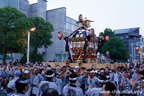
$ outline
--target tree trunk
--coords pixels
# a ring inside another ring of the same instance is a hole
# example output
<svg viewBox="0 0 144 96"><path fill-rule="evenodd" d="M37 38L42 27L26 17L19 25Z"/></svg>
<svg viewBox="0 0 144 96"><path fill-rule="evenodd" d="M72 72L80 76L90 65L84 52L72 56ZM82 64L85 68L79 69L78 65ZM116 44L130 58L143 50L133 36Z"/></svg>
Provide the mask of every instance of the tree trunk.
<svg viewBox="0 0 144 96"><path fill-rule="evenodd" d="M4 50L3 57L3 65L6 64L6 50Z"/></svg>
<svg viewBox="0 0 144 96"><path fill-rule="evenodd" d="M6 41L4 41L3 52L3 65L6 64L6 56L7 52ZM6 37L6 32L4 32L4 33Z"/></svg>

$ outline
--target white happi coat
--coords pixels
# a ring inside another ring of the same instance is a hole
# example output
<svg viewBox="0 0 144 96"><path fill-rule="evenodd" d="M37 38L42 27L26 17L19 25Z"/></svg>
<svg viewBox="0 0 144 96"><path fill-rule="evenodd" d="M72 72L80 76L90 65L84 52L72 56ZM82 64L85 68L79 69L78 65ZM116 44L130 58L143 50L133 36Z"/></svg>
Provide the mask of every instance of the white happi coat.
<svg viewBox="0 0 144 96"><path fill-rule="evenodd" d="M57 90L58 92L58 87L55 82L47 81L44 81L40 82L40 84L38 88L36 96L41 96L44 90L48 88L53 88Z"/></svg>

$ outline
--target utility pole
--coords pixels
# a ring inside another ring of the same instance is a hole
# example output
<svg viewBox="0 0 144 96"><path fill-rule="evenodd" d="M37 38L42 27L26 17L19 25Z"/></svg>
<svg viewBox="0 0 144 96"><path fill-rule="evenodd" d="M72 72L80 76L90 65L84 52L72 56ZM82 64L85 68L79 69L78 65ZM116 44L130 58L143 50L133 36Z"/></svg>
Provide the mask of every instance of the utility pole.
<svg viewBox="0 0 144 96"><path fill-rule="evenodd" d="M133 44L135 43L131 43L132 49L132 64L134 61L133 62L134 57L133 59L134 55L134 51L133 53L134 49L133 51Z"/></svg>

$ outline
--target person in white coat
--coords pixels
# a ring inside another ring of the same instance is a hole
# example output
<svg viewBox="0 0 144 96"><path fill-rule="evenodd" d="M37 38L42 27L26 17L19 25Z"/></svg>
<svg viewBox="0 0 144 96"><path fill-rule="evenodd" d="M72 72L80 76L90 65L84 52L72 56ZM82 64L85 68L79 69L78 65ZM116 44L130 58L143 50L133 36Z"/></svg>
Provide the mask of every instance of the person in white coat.
<svg viewBox="0 0 144 96"><path fill-rule="evenodd" d="M83 96L83 92L81 88L76 86L77 79L77 75L74 73L72 73L69 77L70 84L65 85L63 89L62 96Z"/></svg>
<svg viewBox="0 0 144 96"><path fill-rule="evenodd" d="M52 70L48 70L45 75L45 76L47 80L48 81L44 81L40 82L40 84L38 88L36 96L42 96L43 91L48 88L53 88L57 90L58 92L58 87L54 81L52 80L54 80L54 76L55 76Z"/></svg>

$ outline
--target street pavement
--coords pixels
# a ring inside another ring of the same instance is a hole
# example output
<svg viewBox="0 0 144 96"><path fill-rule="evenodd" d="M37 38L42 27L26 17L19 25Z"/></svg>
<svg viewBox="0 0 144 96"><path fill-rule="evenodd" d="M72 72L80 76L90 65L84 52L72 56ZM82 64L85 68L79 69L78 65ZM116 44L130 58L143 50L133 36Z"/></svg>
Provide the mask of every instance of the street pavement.
<svg viewBox="0 0 144 96"><path fill-rule="evenodd" d="M0 96L8 96L5 94L1 91L0 92Z"/></svg>
<svg viewBox="0 0 144 96"><path fill-rule="evenodd" d="M7 95L0 90L0 96L7 96ZM0 88L1 90L1 85Z"/></svg>

